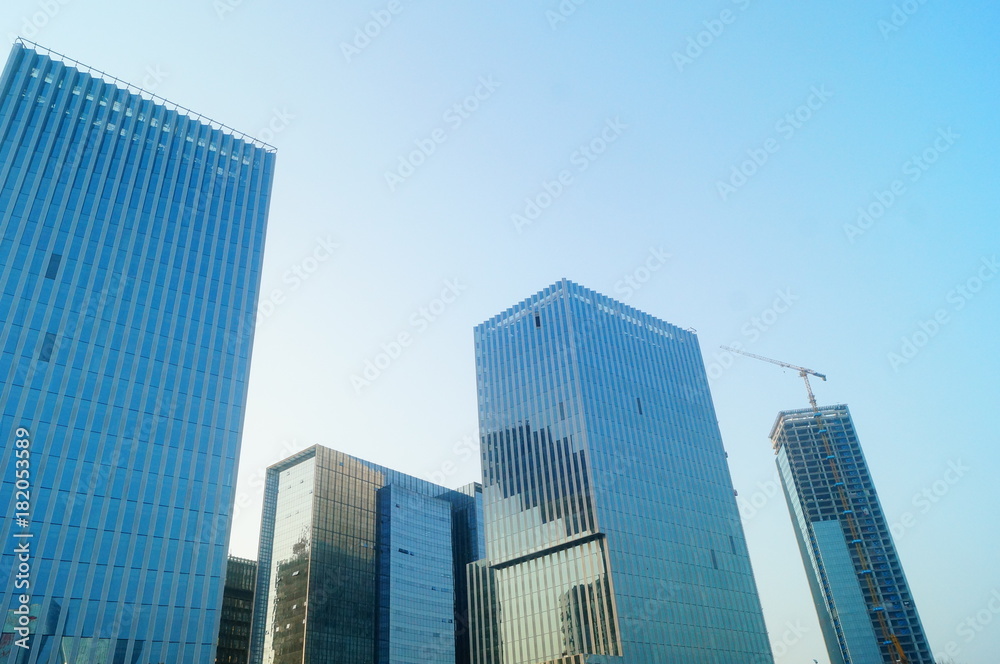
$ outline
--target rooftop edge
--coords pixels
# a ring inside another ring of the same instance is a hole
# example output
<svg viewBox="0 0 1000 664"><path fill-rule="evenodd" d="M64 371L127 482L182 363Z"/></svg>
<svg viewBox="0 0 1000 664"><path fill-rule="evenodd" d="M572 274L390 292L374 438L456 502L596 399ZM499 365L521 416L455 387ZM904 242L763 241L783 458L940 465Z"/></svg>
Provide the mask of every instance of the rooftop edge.
<svg viewBox="0 0 1000 664"><path fill-rule="evenodd" d="M13 43L43 56L87 74L126 91L163 106L170 110L207 125L253 145L270 153L276 153L277 149L273 146L250 135L201 114L132 84L36 43L19 36Z"/></svg>

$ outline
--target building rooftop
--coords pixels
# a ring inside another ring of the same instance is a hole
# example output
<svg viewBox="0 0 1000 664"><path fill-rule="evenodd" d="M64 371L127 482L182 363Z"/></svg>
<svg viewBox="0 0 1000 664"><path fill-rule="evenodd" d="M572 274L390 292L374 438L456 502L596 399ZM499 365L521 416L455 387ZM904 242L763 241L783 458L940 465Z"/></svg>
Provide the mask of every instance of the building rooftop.
<svg viewBox="0 0 1000 664"><path fill-rule="evenodd" d="M692 328L684 329L618 300L588 288L568 279L563 278L492 317L476 326L477 331L488 331L511 325L555 300L562 298L575 298L610 315L617 316L630 323L647 329L662 336L684 342L693 339L697 332Z"/></svg>
<svg viewBox="0 0 1000 664"><path fill-rule="evenodd" d="M807 408L784 410L778 413L770 431L769 437L773 440L780 424L786 417L792 416L807 415L811 417L815 411L810 407ZM832 411L840 411L849 414L849 410L846 404L839 404L828 406L822 406L818 408L819 412L824 413Z"/></svg>
<svg viewBox="0 0 1000 664"><path fill-rule="evenodd" d="M235 129L201 114L113 76L26 39L20 37L16 39L15 44L73 68L85 74L138 96L161 105L172 111L188 117L234 137L252 144L268 152L276 152L276 148L250 135Z"/></svg>

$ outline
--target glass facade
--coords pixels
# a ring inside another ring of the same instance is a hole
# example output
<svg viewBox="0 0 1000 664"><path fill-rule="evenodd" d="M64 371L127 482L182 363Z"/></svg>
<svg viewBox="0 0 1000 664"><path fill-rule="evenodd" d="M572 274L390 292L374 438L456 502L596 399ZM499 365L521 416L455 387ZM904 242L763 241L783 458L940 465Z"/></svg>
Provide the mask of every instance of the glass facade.
<svg viewBox="0 0 1000 664"><path fill-rule="evenodd" d="M215 660L216 664L246 664L248 660L251 623L257 566L255 561L229 556L227 564L217 651Z"/></svg>
<svg viewBox="0 0 1000 664"><path fill-rule="evenodd" d="M452 490L316 445L268 468L261 533L258 587L269 590L256 596L251 641L251 663L296 662L354 664L402 662L452 663L469 661L464 569L468 563L484 555L480 517L483 502L479 484ZM462 573L462 583L456 583L456 572Z"/></svg>
<svg viewBox="0 0 1000 664"><path fill-rule="evenodd" d="M312 519L315 472L315 458L310 458L279 473L276 480L278 484L276 514L281 516L275 522L270 557L272 566L268 577L267 596L273 598L268 615L264 651L266 664L291 664L302 661L301 654L304 647L309 568L312 540Z"/></svg>
<svg viewBox="0 0 1000 664"><path fill-rule="evenodd" d="M215 657L253 328L274 159L273 151L134 89L124 89L100 75L27 43L15 43L0 81L0 413L2 444L0 500L5 516L0 522L0 604L5 615L0 662L130 663L211 662ZM24 591L29 590L30 651L16 645L18 618ZM28 523L5 518L30 501ZM27 442L27 458L15 453L14 434ZM27 571L13 546L28 543ZM30 589L17 585L27 573Z"/></svg>
<svg viewBox="0 0 1000 664"><path fill-rule="evenodd" d="M847 406L839 405L830 407L780 412L771 431L779 472L831 662L835 664L877 664L899 662L901 651L910 664L933 664L933 659Z"/></svg>
<svg viewBox="0 0 1000 664"><path fill-rule="evenodd" d="M454 618L455 598L451 517L452 511L450 503L389 484L378 491L378 546L376 559L378 572L378 623L376 633L378 655L376 661L380 664L455 664L455 637Z"/></svg>
<svg viewBox="0 0 1000 664"><path fill-rule="evenodd" d="M847 661L860 663L869 662L875 663L883 661L877 640L848 547L838 520L813 522L813 537L817 554L817 567L821 569L826 591L836 609L837 625L843 644L843 650Z"/></svg>
<svg viewBox="0 0 1000 664"><path fill-rule="evenodd" d="M564 279L475 328L487 560L468 567L473 664L529 664L548 662L650 664L673 661L769 663L773 661L696 334L681 329Z"/></svg>
<svg viewBox="0 0 1000 664"><path fill-rule="evenodd" d="M466 568L470 561L482 560L485 556L485 537L483 527L483 504L481 483L472 483L455 489L457 493L468 497L472 500L460 498L450 501L453 507L452 518L452 542L454 549L454 561L453 574L456 596L455 626L456 640L456 661L460 664L469 664L470 640L470 629L467 597L469 597Z"/></svg>

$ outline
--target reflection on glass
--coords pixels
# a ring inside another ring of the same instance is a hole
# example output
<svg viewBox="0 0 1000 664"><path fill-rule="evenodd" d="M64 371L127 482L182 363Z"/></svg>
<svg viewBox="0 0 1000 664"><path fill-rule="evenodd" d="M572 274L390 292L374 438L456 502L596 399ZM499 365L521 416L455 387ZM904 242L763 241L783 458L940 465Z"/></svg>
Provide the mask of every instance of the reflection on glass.
<svg viewBox="0 0 1000 664"><path fill-rule="evenodd" d="M696 335L564 279L476 327L475 342L482 453L487 560L468 567L473 664L575 664L622 656L621 664L657 664L668 661L771 663L771 654Z"/></svg>
<svg viewBox="0 0 1000 664"><path fill-rule="evenodd" d="M268 664L292 664L301 662L305 635L305 623L311 541L312 504L315 458L311 458L279 474L277 511L282 517L276 522L272 556L273 564L270 574L270 588L267 596L270 602L267 614L266 643L264 661Z"/></svg>
<svg viewBox="0 0 1000 664"><path fill-rule="evenodd" d="M481 488L478 484L452 490L316 445L268 469L261 537L259 585L269 590L257 597L251 640L251 663L310 662L314 664L386 664L405 663L449 664L468 658L467 601L464 571L467 564L483 555L481 520ZM463 572L461 583L456 583L455 570Z"/></svg>

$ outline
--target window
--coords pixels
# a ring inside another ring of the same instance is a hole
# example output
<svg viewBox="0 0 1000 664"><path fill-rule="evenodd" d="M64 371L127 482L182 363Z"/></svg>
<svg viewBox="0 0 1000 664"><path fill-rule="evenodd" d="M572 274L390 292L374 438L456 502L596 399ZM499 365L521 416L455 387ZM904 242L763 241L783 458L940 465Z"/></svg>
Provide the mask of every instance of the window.
<svg viewBox="0 0 1000 664"><path fill-rule="evenodd" d="M50 257L45 274L45 279L55 279L57 273L61 262L61 255L52 253Z"/></svg>
<svg viewBox="0 0 1000 664"><path fill-rule="evenodd" d="M40 361L49 362L54 348L56 337L55 333L47 333L40 349L38 358Z"/></svg>
<svg viewBox="0 0 1000 664"><path fill-rule="evenodd" d="M641 402L640 398L637 397L636 400L638 411L638 412L641 416L643 413Z"/></svg>
<svg viewBox="0 0 1000 664"><path fill-rule="evenodd" d="M540 316L538 313L535 313L534 318L535 325L536 329L541 327Z"/></svg>

